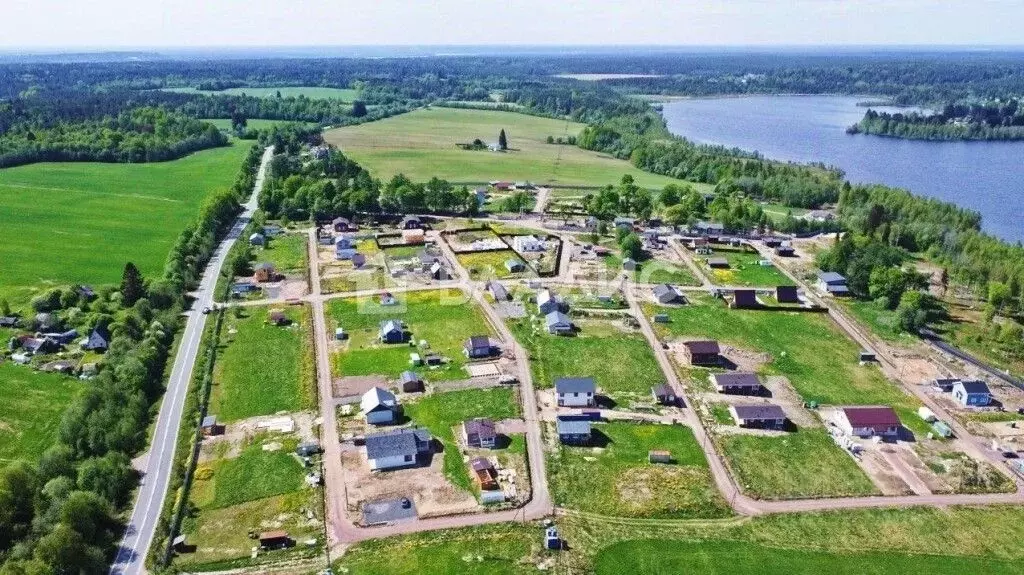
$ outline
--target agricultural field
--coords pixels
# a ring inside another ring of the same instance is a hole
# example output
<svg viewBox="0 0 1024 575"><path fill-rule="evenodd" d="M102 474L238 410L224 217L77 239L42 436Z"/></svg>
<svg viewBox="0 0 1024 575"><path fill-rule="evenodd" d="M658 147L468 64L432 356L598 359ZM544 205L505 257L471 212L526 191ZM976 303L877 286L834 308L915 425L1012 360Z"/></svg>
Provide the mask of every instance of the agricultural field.
<svg viewBox="0 0 1024 575"><path fill-rule="evenodd" d="M625 173L631 175L639 186L658 188L678 180L641 171L624 161L573 146L546 144L547 136L575 136L584 128L583 124L500 111L445 108L428 108L373 122L327 131L324 135L326 141L337 146L347 155L371 171L374 176L386 179L401 172L414 180L425 181L435 176L456 182L486 182L498 179L525 180L540 184L579 184L600 186L617 183ZM506 130L510 151L500 152L460 150L455 144L470 142L477 138L487 142L496 142L501 129Z"/></svg>
<svg viewBox="0 0 1024 575"><path fill-rule="evenodd" d="M761 374L785 376L804 400L833 405L889 405L911 411L916 410L917 404L887 380L878 368L870 365L860 366L858 362L859 347L851 340L824 314L801 312L781 312L750 310L732 310L719 300L705 296L693 299L693 305L673 308L644 304L645 314L667 313L671 323L654 325L659 337L670 340L677 338L710 338L748 351L766 353L772 358L758 370Z"/></svg>
<svg viewBox="0 0 1024 575"><path fill-rule="evenodd" d="M759 261L763 258L755 251L749 251L716 247L710 256L697 256L698 261L703 265L714 283L718 285L759 287L773 287L783 285L796 285L788 277L774 266L760 266ZM713 269L704 264L704 259L710 257L725 257L729 263L729 269Z"/></svg>
<svg viewBox="0 0 1024 575"><path fill-rule="evenodd" d="M124 264L133 261L145 276L152 277L161 272L169 252L181 230L194 220L204 199L213 191L227 188L233 183L250 144L235 141L233 145L199 152L171 162L134 164L72 163L39 163L0 170L0 261L4 262L4 273L0 281L0 299L7 298L14 307L29 300L35 292L56 285L75 283L106 284L119 282Z"/></svg>
<svg viewBox="0 0 1024 575"><path fill-rule="evenodd" d="M525 261L513 251L512 249L496 251L463 253L455 254L462 267L468 271L472 280L498 279L532 277L536 275L528 265L526 271L512 273L505 267L505 262L510 259L525 263Z"/></svg>
<svg viewBox="0 0 1024 575"><path fill-rule="evenodd" d="M199 90L193 87L169 88L163 90L180 93L215 95L228 95L235 96L244 94L249 96L262 98L275 97L279 92L282 98L303 96L310 99L336 99L346 102L351 102L359 98L358 90L324 87L284 86L286 87L249 87L231 88L217 91Z"/></svg>
<svg viewBox="0 0 1024 575"><path fill-rule="evenodd" d="M800 430L783 436L767 436L725 434L718 438L722 450L745 493L760 499L785 499L874 495L880 494L869 478L846 452L837 446L822 428Z"/></svg>
<svg viewBox="0 0 1024 575"><path fill-rule="evenodd" d="M496 421L520 417L519 403L514 390L503 387L484 390L474 389L431 394L411 403L404 404L404 412L415 424L428 429L434 437L444 445L444 472L448 480L456 486L466 491L475 492L475 487L456 441L456 434L462 422L477 417L486 417ZM501 453L501 449L492 453Z"/></svg>
<svg viewBox="0 0 1024 575"><path fill-rule="evenodd" d="M321 505L316 491L304 484L305 469L293 452L298 442L293 436L260 434L243 442L236 454L229 453L227 442L215 444L213 458L201 462L197 469L190 495L193 512L185 517L182 527L187 543L197 547L194 552L180 554L174 563L182 567L201 565L207 568L222 566L228 561L250 564L250 552L255 543L249 533L284 528L299 544L290 551L276 551L266 557L278 560L284 555L305 555L317 552L318 547L307 547L301 542L310 538L322 540L323 529ZM311 520L304 515L304 510L314 510L315 518ZM264 446L275 446L276 450L265 450Z"/></svg>
<svg viewBox="0 0 1024 575"><path fill-rule="evenodd" d="M560 445L548 461L553 496L557 505L582 511L612 516L662 518L707 518L728 516L731 512L713 482L704 454L689 428L682 426L647 425L624 422L611 422L593 426L596 447L580 447ZM674 460L673 464L648 463L648 451L652 449L670 450Z"/></svg>
<svg viewBox="0 0 1024 575"><path fill-rule="evenodd" d="M56 438L63 412L83 387L78 380L60 375L34 371L30 368L3 361L0 364L0 396L3 400L3 408L0 412L0 464L6 461L20 459L34 459L53 444Z"/></svg>
<svg viewBox="0 0 1024 575"><path fill-rule="evenodd" d="M573 321L580 330L572 337L548 334L543 328L543 317L508 320L509 326L518 340L530 352L531 368L536 387L541 389L551 387L556 378L570 376L594 376L600 391L616 401L649 400L651 387L664 382L664 376L646 339L636 331L626 326L619 320L573 317Z"/></svg>
<svg viewBox="0 0 1024 575"><path fill-rule="evenodd" d="M348 376L383 375L394 378L402 371L410 369L418 372L428 381L458 380L467 378L463 348L464 341L474 335L494 336L481 311L459 290L396 293L398 305L381 306L378 298L342 298L329 301L326 307L330 332L341 326L349 335L334 354L335 375ZM429 351L440 354L448 360L443 365L434 367L411 367L409 360L409 352L418 352L422 355L427 351L405 344L383 344L377 339L381 322L390 319L402 320L415 343L425 340L429 346Z"/></svg>
<svg viewBox="0 0 1024 575"><path fill-rule="evenodd" d="M297 411L314 408L315 404L315 377L311 341L312 319L307 307L289 306L281 309L292 323L287 326L277 326L268 322L269 307L238 307L226 314L221 338L222 346L215 365L209 412L217 415L220 421L227 423L256 416L271 415L280 411Z"/></svg>

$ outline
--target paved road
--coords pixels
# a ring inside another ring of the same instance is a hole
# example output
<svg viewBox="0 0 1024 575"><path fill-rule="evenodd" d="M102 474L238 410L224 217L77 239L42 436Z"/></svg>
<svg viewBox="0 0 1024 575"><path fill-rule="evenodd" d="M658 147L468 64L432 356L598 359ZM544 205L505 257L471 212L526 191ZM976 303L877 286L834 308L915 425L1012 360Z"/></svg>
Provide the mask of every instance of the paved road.
<svg viewBox="0 0 1024 575"><path fill-rule="evenodd" d="M185 399L198 353L206 318L199 310L213 304L213 294L221 268L228 252L256 209L258 193L262 186L273 150L268 147L263 156L252 194L231 230L215 252L204 273L190 311L159 412L149 452L144 458L146 463L136 501L123 538L110 570L111 574L137 574L145 572L145 561L167 493L184 405Z"/></svg>

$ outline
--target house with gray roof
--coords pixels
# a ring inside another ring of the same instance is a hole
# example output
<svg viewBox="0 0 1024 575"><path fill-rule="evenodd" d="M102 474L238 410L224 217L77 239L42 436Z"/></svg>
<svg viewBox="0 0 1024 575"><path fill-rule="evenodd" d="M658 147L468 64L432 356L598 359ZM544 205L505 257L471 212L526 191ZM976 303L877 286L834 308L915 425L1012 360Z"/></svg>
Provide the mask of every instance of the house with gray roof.
<svg viewBox="0 0 1024 575"><path fill-rule="evenodd" d="M565 377L559 378L555 381L555 390L558 407L590 407L595 405L596 401L596 383L593 377Z"/></svg>
<svg viewBox="0 0 1024 575"><path fill-rule="evenodd" d="M737 372L731 373L719 373L710 375L711 382L715 387L718 392L722 393L746 395L761 395L765 390L757 375L753 373Z"/></svg>
<svg viewBox="0 0 1024 575"><path fill-rule="evenodd" d="M526 269L525 264L520 260L515 258L511 258L506 260L504 264L506 268L509 273L517 273L524 272Z"/></svg>
<svg viewBox="0 0 1024 575"><path fill-rule="evenodd" d="M652 290L652 296L655 302L661 304L679 303L682 299L682 293L676 288L667 284L661 284L656 286Z"/></svg>
<svg viewBox="0 0 1024 575"><path fill-rule="evenodd" d="M729 411L738 426L749 428L772 429L781 430L785 427L787 418L781 407L770 404L760 404L756 405L735 405L729 407Z"/></svg>
<svg viewBox="0 0 1024 575"><path fill-rule="evenodd" d="M421 456L429 454L431 450L432 437L427 430L418 428L407 428L398 430L376 433L367 435L365 439L366 458L369 466L372 471L394 469L417 465Z"/></svg>
<svg viewBox="0 0 1024 575"><path fill-rule="evenodd" d="M556 420L556 429L560 442L565 444L584 445L590 442L592 438L592 429L590 420L577 416L559 416Z"/></svg>
<svg viewBox="0 0 1024 575"><path fill-rule="evenodd" d="M835 272L820 272L818 275L817 287L823 292L833 295L840 296L844 296L849 294L849 289L847 285L847 281L845 277Z"/></svg>
<svg viewBox="0 0 1024 575"><path fill-rule="evenodd" d="M556 311L562 311L562 304L554 293L549 288L544 288L539 290L538 291L536 297L538 308L541 313L546 315Z"/></svg>
<svg viewBox="0 0 1024 575"><path fill-rule="evenodd" d="M420 392L424 390L424 385L423 381L415 372L407 370L402 372L400 375L400 381L399 381L402 392L409 393L416 392Z"/></svg>
<svg viewBox="0 0 1024 575"><path fill-rule="evenodd" d="M573 329L573 325L568 316L560 311L554 311L545 315L545 326L548 333L559 335L570 334Z"/></svg>
<svg viewBox="0 0 1024 575"><path fill-rule="evenodd" d="M381 321L379 335L379 340L383 343L401 343L405 342L406 338L403 321L394 319Z"/></svg>
<svg viewBox="0 0 1024 575"><path fill-rule="evenodd" d="M504 285L497 281L492 280L487 283L486 287L496 302L508 301L511 297Z"/></svg>
<svg viewBox="0 0 1024 575"><path fill-rule="evenodd" d="M467 358L472 359L481 359L491 357L493 349L489 337L485 335L477 335L469 338L464 344L464 352Z"/></svg>
<svg viewBox="0 0 1024 575"><path fill-rule="evenodd" d="M364 415L368 424L377 425L384 425L396 423L400 411L400 407L394 394L387 390L378 387L374 387L363 394L360 403L360 408Z"/></svg>

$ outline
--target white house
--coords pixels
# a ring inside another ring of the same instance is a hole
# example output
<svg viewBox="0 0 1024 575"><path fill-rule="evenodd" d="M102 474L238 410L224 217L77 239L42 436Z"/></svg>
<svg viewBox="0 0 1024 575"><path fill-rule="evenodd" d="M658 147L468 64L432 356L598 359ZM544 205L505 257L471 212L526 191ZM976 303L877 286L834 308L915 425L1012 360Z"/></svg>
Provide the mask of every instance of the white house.
<svg viewBox="0 0 1024 575"><path fill-rule="evenodd" d="M536 296L539 312L545 315L561 310L561 305L554 293L549 289L545 288L538 291Z"/></svg>
<svg viewBox="0 0 1024 575"><path fill-rule="evenodd" d="M545 243L533 235L526 235L522 236L515 236L512 243L514 250L521 253L534 252L541 252L545 251Z"/></svg>
<svg viewBox="0 0 1024 575"><path fill-rule="evenodd" d="M365 437L365 445L367 461L370 469L375 471L393 469L417 465L420 456L429 453L431 449L432 436L425 429L413 428L370 434Z"/></svg>
<svg viewBox="0 0 1024 575"><path fill-rule="evenodd" d="M595 405L596 397L596 385L595 380L591 377L566 377L555 380L555 389L557 401L557 405L561 407L590 407Z"/></svg>
<svg viewBox="0 0 1024 575"><path fill-rule="evenodd" d="M571 333L573 328L573 324L567 315L559 311L553 311L545 316L545 327L548 333L559 335Z"/></svg>
<svg viewBox="0 0 1024 575"><path fill-rule="evenodd" d="M373 387L364 394L361 399L360 406L368 424L377 425L384 425L391 424L396 422L399 409L399 405L394 394L384 389L377 387Z"/></svg>
<svg viewBox="0 0 1024 575"><path fill-rule="evenodd" d="M876 436L889 439L897 438L901 427L901 423L895 411L890 407L885 406L873 407L863 407L859 406L837 409L833 417L833 422L845 435L866 438Z"/></svg>

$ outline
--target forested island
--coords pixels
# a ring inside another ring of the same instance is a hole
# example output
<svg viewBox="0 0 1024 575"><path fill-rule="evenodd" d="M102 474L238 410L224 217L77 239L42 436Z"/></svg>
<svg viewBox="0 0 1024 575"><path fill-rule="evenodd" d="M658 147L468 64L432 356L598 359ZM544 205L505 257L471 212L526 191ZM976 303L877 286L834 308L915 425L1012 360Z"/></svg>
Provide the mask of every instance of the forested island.
<svg viewBox="0 0 1024 575"><path fill-rule="evenodd" d="M1024 110L1016 98L1003 101L992 101L984 103L948 103L941 112L932 114L879 112L869 109L861 121L849 127L847 132L851 134L859 133L907 139L930 140L1024 140Z"/></svg>

